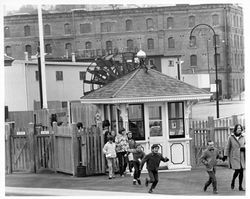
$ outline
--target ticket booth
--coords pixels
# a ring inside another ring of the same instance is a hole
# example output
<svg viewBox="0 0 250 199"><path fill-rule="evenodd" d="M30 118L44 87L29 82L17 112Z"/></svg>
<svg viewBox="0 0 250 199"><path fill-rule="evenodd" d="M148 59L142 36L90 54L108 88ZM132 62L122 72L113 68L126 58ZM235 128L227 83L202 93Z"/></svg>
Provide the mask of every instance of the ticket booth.
<svg viewBox="0 0 250 199"><path fill-rule="evenodd" d="M139 68L134 72L114 81L95 91L81 98L82 103L90 103L98 105L98 111L101 116L102 120L110 120L110 125L109 130L118 133L119 129L124 127L127 131L131 131L136 142L141 143L146 154L150 152L152 144L159 144L161 153L170 159L167 163L161 162L160 169L177 170L191 170L190 154L189 119L192 101L202 99L210 99L210 93L206 91L187 84L154 70L145 71Z"/></svg>

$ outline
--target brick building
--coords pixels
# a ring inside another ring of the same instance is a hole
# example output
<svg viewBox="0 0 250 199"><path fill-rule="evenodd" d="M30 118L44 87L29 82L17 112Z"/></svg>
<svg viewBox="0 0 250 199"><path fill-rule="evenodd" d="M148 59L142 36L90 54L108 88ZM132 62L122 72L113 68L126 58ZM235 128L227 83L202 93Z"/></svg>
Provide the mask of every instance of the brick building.
<svg viewBox="0 0 250 199"><path fill-rule="evenodd" d="M220 96L229 97L237 94L244 90L244 55L243 12L242 8L237 5L229 4L207 4L195 5L181 4L174 6L122 9L90 11L76 9L69 12L43 14L45 49L47 54L46 59L49 60L63 61L71 59L72 52L76 53L76 61L92 61L96 56L114 52L131 51L137 52L140 48L147 53L147 65L155 65L157 70L170 75L176 77L180 74L182 80L198 87L209 90L215 82L215 76L213 34L211 29L206 26L199 26L193 31L192 38L192 42L190 42L190 32L198 24L206 24L212 27L216 34L219 89ZM35 55L39 40L38 29L38 15L22 14L22 15L4 16L4 44L6 54L17 59L23 59L24 51L28 52L29 56ZM181 71L179 74L177 68Z"/></svg>

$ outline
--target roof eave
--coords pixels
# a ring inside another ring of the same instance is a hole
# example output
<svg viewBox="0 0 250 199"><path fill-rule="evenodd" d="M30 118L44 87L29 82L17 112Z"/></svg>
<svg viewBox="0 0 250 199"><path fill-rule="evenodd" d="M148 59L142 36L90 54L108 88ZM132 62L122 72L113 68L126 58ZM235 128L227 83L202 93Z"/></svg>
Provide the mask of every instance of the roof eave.
<svg viewBox="0 0 250 199"><path fill-rule="evenodd" d="M96 104L111 104L130 103L135 103L154 102L160 102L167 101L165 102L172 101L179 101L194 100L209 99L212 94L199 94L195 95L191 95L167 96L142 97L124 98L114 98L96 99L81 99L81 103Z"/></svg>

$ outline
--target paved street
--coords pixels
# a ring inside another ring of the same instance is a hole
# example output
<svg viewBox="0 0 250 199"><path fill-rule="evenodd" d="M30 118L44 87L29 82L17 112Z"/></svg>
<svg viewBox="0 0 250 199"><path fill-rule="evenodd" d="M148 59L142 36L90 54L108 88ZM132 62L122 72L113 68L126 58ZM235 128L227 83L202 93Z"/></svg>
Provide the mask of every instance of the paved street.
<svg viewBox="0 0 250 199"><path fill-rule="evenodd" d="M236 115L240 114L245 113L246 109L245 108L245 102L243 99L242 101L236 100L230 101L232 100L225 100L223 101L219 101L219 109L220 117L227 117L232 115ZM192 119L203 120L207 119L209 115L210 116L214 116L212 117L216 118L216 102L210 102L206 101L208 102L200 102L192 106Z"/></svg>
<svg viewBox="0 0 250 199"><path fill-rule="evenodd" d="M70 176L70 175L50 173L44 173L42 174L16 174L6 175L5 179L6 183L6 196L29 196L31 195L36 196L40 195L55 196L69 195L73 196L78 195L87 195L106 196L111 194L112 196L116 195L127 196L136 195L140 196L147 195L148 188L145 187L144 182L147 173L142 173L142 185L132 185L132 177L128 175L122 178L117 175L116 179L108 180L106 175L93 176L89 177L83 177L79 178ZM192 195L197 196L213 196L212 190L211 186L206 193L202 191L203 185L208 177L207 173L202 166L191 171L171 172L163 172L159 174L160 178L160 181L153 194L168 195L184 195L188 196ZM244 196L246 192L241 192L237 190L238 180L236 183L236 190L230 190L230 183L233 171L225 167L218 167L217 172L218 187L219 195L230 196Z"/></svg>

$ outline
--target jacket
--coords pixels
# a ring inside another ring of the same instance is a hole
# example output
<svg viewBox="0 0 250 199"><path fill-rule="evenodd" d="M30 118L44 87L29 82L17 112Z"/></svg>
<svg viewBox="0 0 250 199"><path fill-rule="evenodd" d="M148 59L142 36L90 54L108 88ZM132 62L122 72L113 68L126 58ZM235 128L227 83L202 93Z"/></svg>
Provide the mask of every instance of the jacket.
<svg viewBox="0 0 250 199"><path fill-rule="evenodd" d="M144 158L145 154L141 149L128 149L129 152L133 154L133 161L138 162L142 162L140 161Z"/></svg>
<svg viewBox="0 0 250 199"><path fill-rule="evenodd" d="M245 152L240 150L240 148L244 148L245 146L246 141L245 140L245 136L241 134L238 140L234 134L230 135L232 136L229 136L227 144L225 150L225 156L229 157L228 158L229 168L236 169L246 168L245 167Z"/></svg>
<svg viewBox="0 0 250 199"><path fill-rule="evenodd" d="M200 161L207 167L205 168L209 171L212 171L213 169L217 164L217 159L221 159L223 158L222 156L219 152L217 148L213 147L210 147L205 150L200 158Z"/></svg>
<svg viewBox="0 0 250 199"><path fill-rule="evenodd" d="M128 139L126 135L117 134L115 138L116 150L116 152L122 152L127 151L128 147L129 149Z"/></svg>
<svg viewBox="0 0 250 199"><path fill-rule="evenodd" d="M158 170L159 168L160 161L166 162L170 159L167 158L164 158L161 153L154 153L152 152L148 154L142 159L140 167L140 169L142 169L145 162L147 163L147 169L150 170Z"/></svg>
<svg viewBox="0 0 250 199"><path fill-rule="evenodd" d="M116 157L116 153L115 148L116 148L116 144L112 142L112 143L107 142L104 146L103 149L103 153L105 154L106 158L114 158Z"/></svg>

